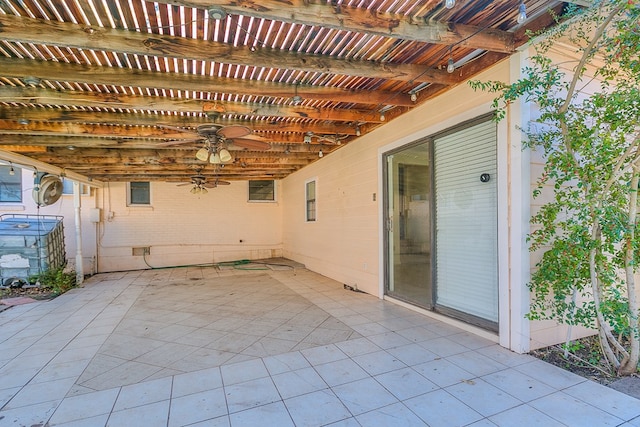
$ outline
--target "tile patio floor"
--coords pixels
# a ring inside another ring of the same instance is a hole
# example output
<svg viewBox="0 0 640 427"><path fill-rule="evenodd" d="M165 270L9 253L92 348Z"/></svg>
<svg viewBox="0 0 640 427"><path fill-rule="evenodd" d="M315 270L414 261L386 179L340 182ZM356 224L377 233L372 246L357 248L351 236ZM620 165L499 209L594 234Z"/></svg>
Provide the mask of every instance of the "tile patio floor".
<svg viewBox="0 0 640 427"><path fill-rule="evenodd" d="M50 301L16 306L0 313L0 426L280 426L573 426L640 426L640 401L527 356L514 354L487 340L377 298L344 290L342 284L302 268L275 267L257 270L192 267L94 275L81 287Z"/></svg>

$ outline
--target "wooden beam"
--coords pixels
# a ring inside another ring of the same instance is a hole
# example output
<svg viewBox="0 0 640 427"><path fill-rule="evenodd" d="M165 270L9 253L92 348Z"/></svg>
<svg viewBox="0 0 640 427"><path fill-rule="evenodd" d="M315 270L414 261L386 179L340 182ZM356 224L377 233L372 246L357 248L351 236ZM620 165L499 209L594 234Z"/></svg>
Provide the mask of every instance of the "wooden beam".
<svg viewBox="0 0 640 427"><path fill-rule="evenodd" d="M169 179L160 174L140 174L122 175L96 174L94 179L100 179L106 182L121 182L142 181L163 182L184 183L189 182L189 175L185 174L182 178L178 177L177 178ZM266 173L249 177L245 175L227 175L213 174L207 175L210 181L218 178L225 181L229 181L233 182L238 181L244 182L250 180L277 180L282 179L294 171L289 171L278 173ZM218 186L220 187L208 189L209 192L224 191L225 186ZM186 193L189 191L189 186L182 187Z"/></svg>
<svg viewBox="0 0 640 427"><path fill-rule="evenodd" d="M506 54L494 52L486 52L485 54L475 59L456 70L453 74L458 78L460 83L464 82L473 76L508 57ZM442 86L438 86L444 90L450 89L450 87Z"/></svg>
<svg viewBox="0 0 640 427"><path fill-rule="evenodd" d="M190 177L196 173L195 169L191 168L180 172L176 172L168 175L161 172L153 172L147 173L137 170L123 170L115 173L111 172L96 171L91 174L89 183L98 182L102 181L107 182L148 181L156 181L180 183L190 181ZM303 167L304 166L297 166L286 169L258 169L249 174L245 171L237 171L228 173L223 169L218 171L204 170L204 175L210 180L217 178L228 181L241 181L265 179L281 179ZM74 173L72 170L66 169L67 173Z"/></svg>
<svg viewBox="0 0 640 427"><path fill-rule="evenodd" d="M93 138L97 137L106 138L133 138L156 139L166 140L167 139L192 139L198 135L191 132L183 132L169 128L146 126L129 126L75 123L63 122L31 122L23 124L13 120L0 120L0 134L5 135L34 135L39 136L43 135L60 136L81 136L87 138Z"/></svg>
<svg viewBox="0 0 640 427"><path fill-rule="evenodd" d="M180 90L211 93L284 98L291 98L296 90L293 84L234 79L192 74L159 72L146 70L83 65L48 61L28 60L0 57L0 75L5 77L20 78L27 76L33 76L46 80L132 87L151 88L176 91ZM342 102L352 104L415 106L409 95L404 93L367 90L351 90L334 87L316 86L298 86L297 93L305 99L312 99L333 102Z"/></svg>
<svg viewBox="0 0 640 427"><path fill-rule="evenodd" d="M211 119L203 115L199 117L163 114L123 113L96 111L87 111L53 108L5 107L0 106L0 120L30 121L44 121L127 125L170 126L189 128L195 129L199 125L212 123ZM356 135L356 126L342 123L329 124L312 122L308 123L298 122L294 123L282 121L270 121L239 120L221 119L214 122L225 126L234 125L246 126L257 132L295 132L299 133L312 132L319 134L339 134ZM365 127L361 125L361 134L365 134Z"/></svg>
<svg viewBox="0 0 640 427"><path fill-rule="evenodd" d="M48 148L41 146L19 145L4 144L0 147L4 150L9 151L16 153L27 153L42 152L46 152Z"/></svg>
<svg viewBox="0 0 640 427"><path fill-rule="evenodd" d="M470 62L460 67L453 73L459 80L458 84L466 82L470 78L508 57L506 54L494 52L485 52L484 54L474 59ZM451 89L453 86L447 86L434 84L419 92L418 97L418 103L421 104Z"/></svg>
<svg viewBox="0 0 640 427"><path fill-rule="evenodd" d="M538 14L527 21L526 25L517 29L514 33L514 38L518 46L528 42L531 38L532 34L537 34L544 30L557 24L556 17L562 17L563 3L559 3L556 7L551 9L552 13L548 10Z"/></svg>
<svg viewBox="0 0 640 427"><path fill-rule="evenodd" d="M176 4L207 9L212 6L218 6L230 13L258 18L312 26L323 27L384 37L391 37L406 40L413 40L432 44L457 45L475 49L480 49L506 53L512 53L515 48L512 34L503 31L467 25L429 21L425 22L422 17L406 16L381 12L373 13L370 9L350 7L345 5L334 6L324 1L316 0L288 0L284 2L280 0L161 0L157 3Z"/></svg>
<svg viewBox="0 0 640 427"><path fill-rule="evenodd" d="M140 161L147 164L172 164L186 159L190 160L195 159L194 150L137 148L117 149L98 147L91 147L70 151L63 147L50 147L47 151L38 154L39 158L66 158L70 160L76 159L84 162L85 158L93 161L111 163L124 162L122 163ZM290 146L289 154L285 154L283 149L277 149L259 152L251 151L234 151L234 157L244 159L249 159L248 162L261 159L304 158L308 155L317 151L311 152L308 145Z"/></svg>
<svg viewBox="0 0 640 427"><path fill-rule="evenodd" d="M174 147L178 145L183 145L187 148L202 145L204 138L200 137L194 132L182 132L161 127L143 126L130 126L50 122L31 122L27 124L21 124L14 121L0 120L0 135L5 135L0 144L17 145L78 147L133 148L153 148ZM304 135L300 133L275 133L271 132L248 136L243 138L275 144L303 144ZM316 144L332 145L336 143L331 141L332 134L321 138L315 137L311 139ZM232 138L230 142L230 149L241 150L241 145L235 146ZM349 139L343 139L342 142L347 143Z"/></svg>
<svg viewBox="0 0 640 427"><path fill-rule="evenodd" d="M199 169L203 169L206 174L211 173L215 166L197 160L192 156L179 159L170 158L165 162L160 163L152 157L148 159L141 157L89 157L85 156L76 158L54 156L43 153L38 153L32 156L35 161L42 162L47 161L50 165L66 172L83 174L92 179L99 179L107 181L132 180L136 179L145 180L169 180L173 177L187 177L192 175ZM242 157L236 156L235 162L227 164L222 169L218 169L215 173L222 176L233 175L235 179L243 179L254 178L258 175L267 175L273 177L281 178L317 160L317 152L291 154L285 158ZM149 163L149 159L156 162Z"/></svg>
<svg viewBox="0 0 640 427"><path fill-rule="evenodd" d="M199 161L186 160L183 162L172 165L160 164L162 165L142 165L136 162L120 163L107 163L89 158L86 162L76 162L71 164L59 158L54 158L48 162L53 165L80 173L88 176L92 176L96 173L116 173L123 171L139 173L143 171L156 173L165 172L168 174L183 173L189 173L193 174L194 170L205 168L206 169L213 169L214 165ZM281 170L297 169L305 166L318 159L317 154L302 158L297 158L287 159L287 162L270 161L261 159L257 162L248 162L252 159L239 159L236 164L226 164L224 168L225 173L233 172L242 173L249 175L257 169L283 171ZM34 157L41 161L47 161L47 156ZM239 165L243 162L244 166Z"/></svg>
<svg viewBox="0 0 640 427"><path fill-rule="evenodd" d="M93 26L89 26L0 14L0 40L47 45L53 44L60 46L82 49L106 50L131 54L215 62L256 67L275 68L317 73L325 73L404 81L452 84L454 79L445 71L415 64L381 63L370 61L346 59L310 54L303 54L281 50L260 47L236 46L224 43L158 34L153 34Z"/></svg>
<svg viewBox="0 0 640 427"><path fill-rule="evenodd" d="M142 170L149 172L167 172L167 174L181 173L202 167L213 169L213 165L207 165L202 162L189 162L173 165L143 165L131 162L132 163L116 164L93 163L91 164L76 164L71 168L79 173L90 174L94 172L100 172L105 173L110 172L117 173L120 171L139 172ZM276 163L272 161L255 162L250 164L250 172L258 168L265 170L266 169L281 171L306 166L312 161L310 158L291 159L288 163ZM226 164L224 169L226 173L233 172L247 172L249 166L243 168L241 165Z"/></svg>
<svg viewBox="0 0 640 427"><path fill-rule="evenodd" d="M221 111L225 114L258 116L269 117L282 117L281 111L283 108L288 111L287 117L291 117L322 120L331 120L364 123L383 123L380 119L380 113L374 110L318 109L300 106L296 107L284 107L276 105L260 104L248 104L224 102L204 102L202 108L205 113L217 113Z"/></svg>
<svg viewBox="0 0 640 427"><path fill-rule="evenodd" d="M174 111L180 113L188 113L213 112L224 115L295 118L363 123L381 123L378 112L370 110L317 108L301 106L271 105L267 104L215 101L160 97L156 96L143 96L108 93L70 91L59 91L30 87L20 87L0 86L0 101L11 103L18 103L75 107L152 111Z"/></svg>
<svg viewBox="0 0 640 427"><path fill-rule="evenodd" d="M82 136L60 136L41 133L33 135L13 134L4 134L0 141L0 148L17 145L22 146L29 146L49 148L62 148L75 153L75 149L87 148L128 149L158 149L169 148L185 150L192 150L197 146L202 146L202 144L186 144L168 147L163 147L159 145L163 140L128 139L120 138L96 137Z"/></svg>

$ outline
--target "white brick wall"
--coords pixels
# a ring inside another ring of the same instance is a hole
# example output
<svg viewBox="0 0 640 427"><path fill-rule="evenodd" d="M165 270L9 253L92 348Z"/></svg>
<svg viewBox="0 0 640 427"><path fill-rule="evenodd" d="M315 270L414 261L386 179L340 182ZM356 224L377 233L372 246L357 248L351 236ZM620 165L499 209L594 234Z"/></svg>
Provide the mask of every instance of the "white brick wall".
<svg viewBox="0 0 640 427"><path fill-rule="evenodd" d="M190 194L190 186L177 187L175 183L151 182L151 206L126 206L126 183L111 183L103 189L99 202L107 219L100 224L99 239L99 267L101 271L123 270L140 268L169 266L213 263L241 259L253 259L282 255L282 203L248 203L248 182L235 180L231 185L209 189L208 194ZM145 259L140 256L132 256L132 247L150 247L150 254Z"/></svg>

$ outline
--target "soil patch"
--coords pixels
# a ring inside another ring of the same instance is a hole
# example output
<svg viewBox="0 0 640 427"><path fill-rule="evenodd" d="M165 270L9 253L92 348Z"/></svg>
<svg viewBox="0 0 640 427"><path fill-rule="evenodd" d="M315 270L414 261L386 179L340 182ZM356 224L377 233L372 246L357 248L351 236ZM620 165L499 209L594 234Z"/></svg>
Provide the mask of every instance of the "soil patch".
<svg viewBox="0 0 640 427"><path fill-rule="evenodd" d="M31 298L37 300L49 300L54 298L59 295L51 291L51 289L38 287L32 288L16 288L0 289L0 299L6 299L20 297L26 297Z"/></svg>
<svg viewBox="0 0 640 427"><path fill-rule="evenodd" d="M576 340L571 342L568 353L560 344L531 351L531 355L547 362L576 374L612 388L634 397L640 399L640 376L636 375L622 378L615 375L615 371L608 365L606 360L601 356L599 343L596 336L592 336Z"/></svg>

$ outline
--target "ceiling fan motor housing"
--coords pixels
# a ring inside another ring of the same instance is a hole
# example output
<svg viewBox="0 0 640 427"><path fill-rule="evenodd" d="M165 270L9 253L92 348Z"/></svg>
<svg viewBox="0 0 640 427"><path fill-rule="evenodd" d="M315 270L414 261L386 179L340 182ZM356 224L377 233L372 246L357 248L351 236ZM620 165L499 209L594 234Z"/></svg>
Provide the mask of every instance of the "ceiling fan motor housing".
<svg viewBox="0 0 640 427"><path fill-rule="evenodd" d="M218 131L223 128L222 127L222 126L214 124L204 124L206 125L202 125L198 126L197 130L198 134L199 134L208 139L218 137Z"/></svg>

